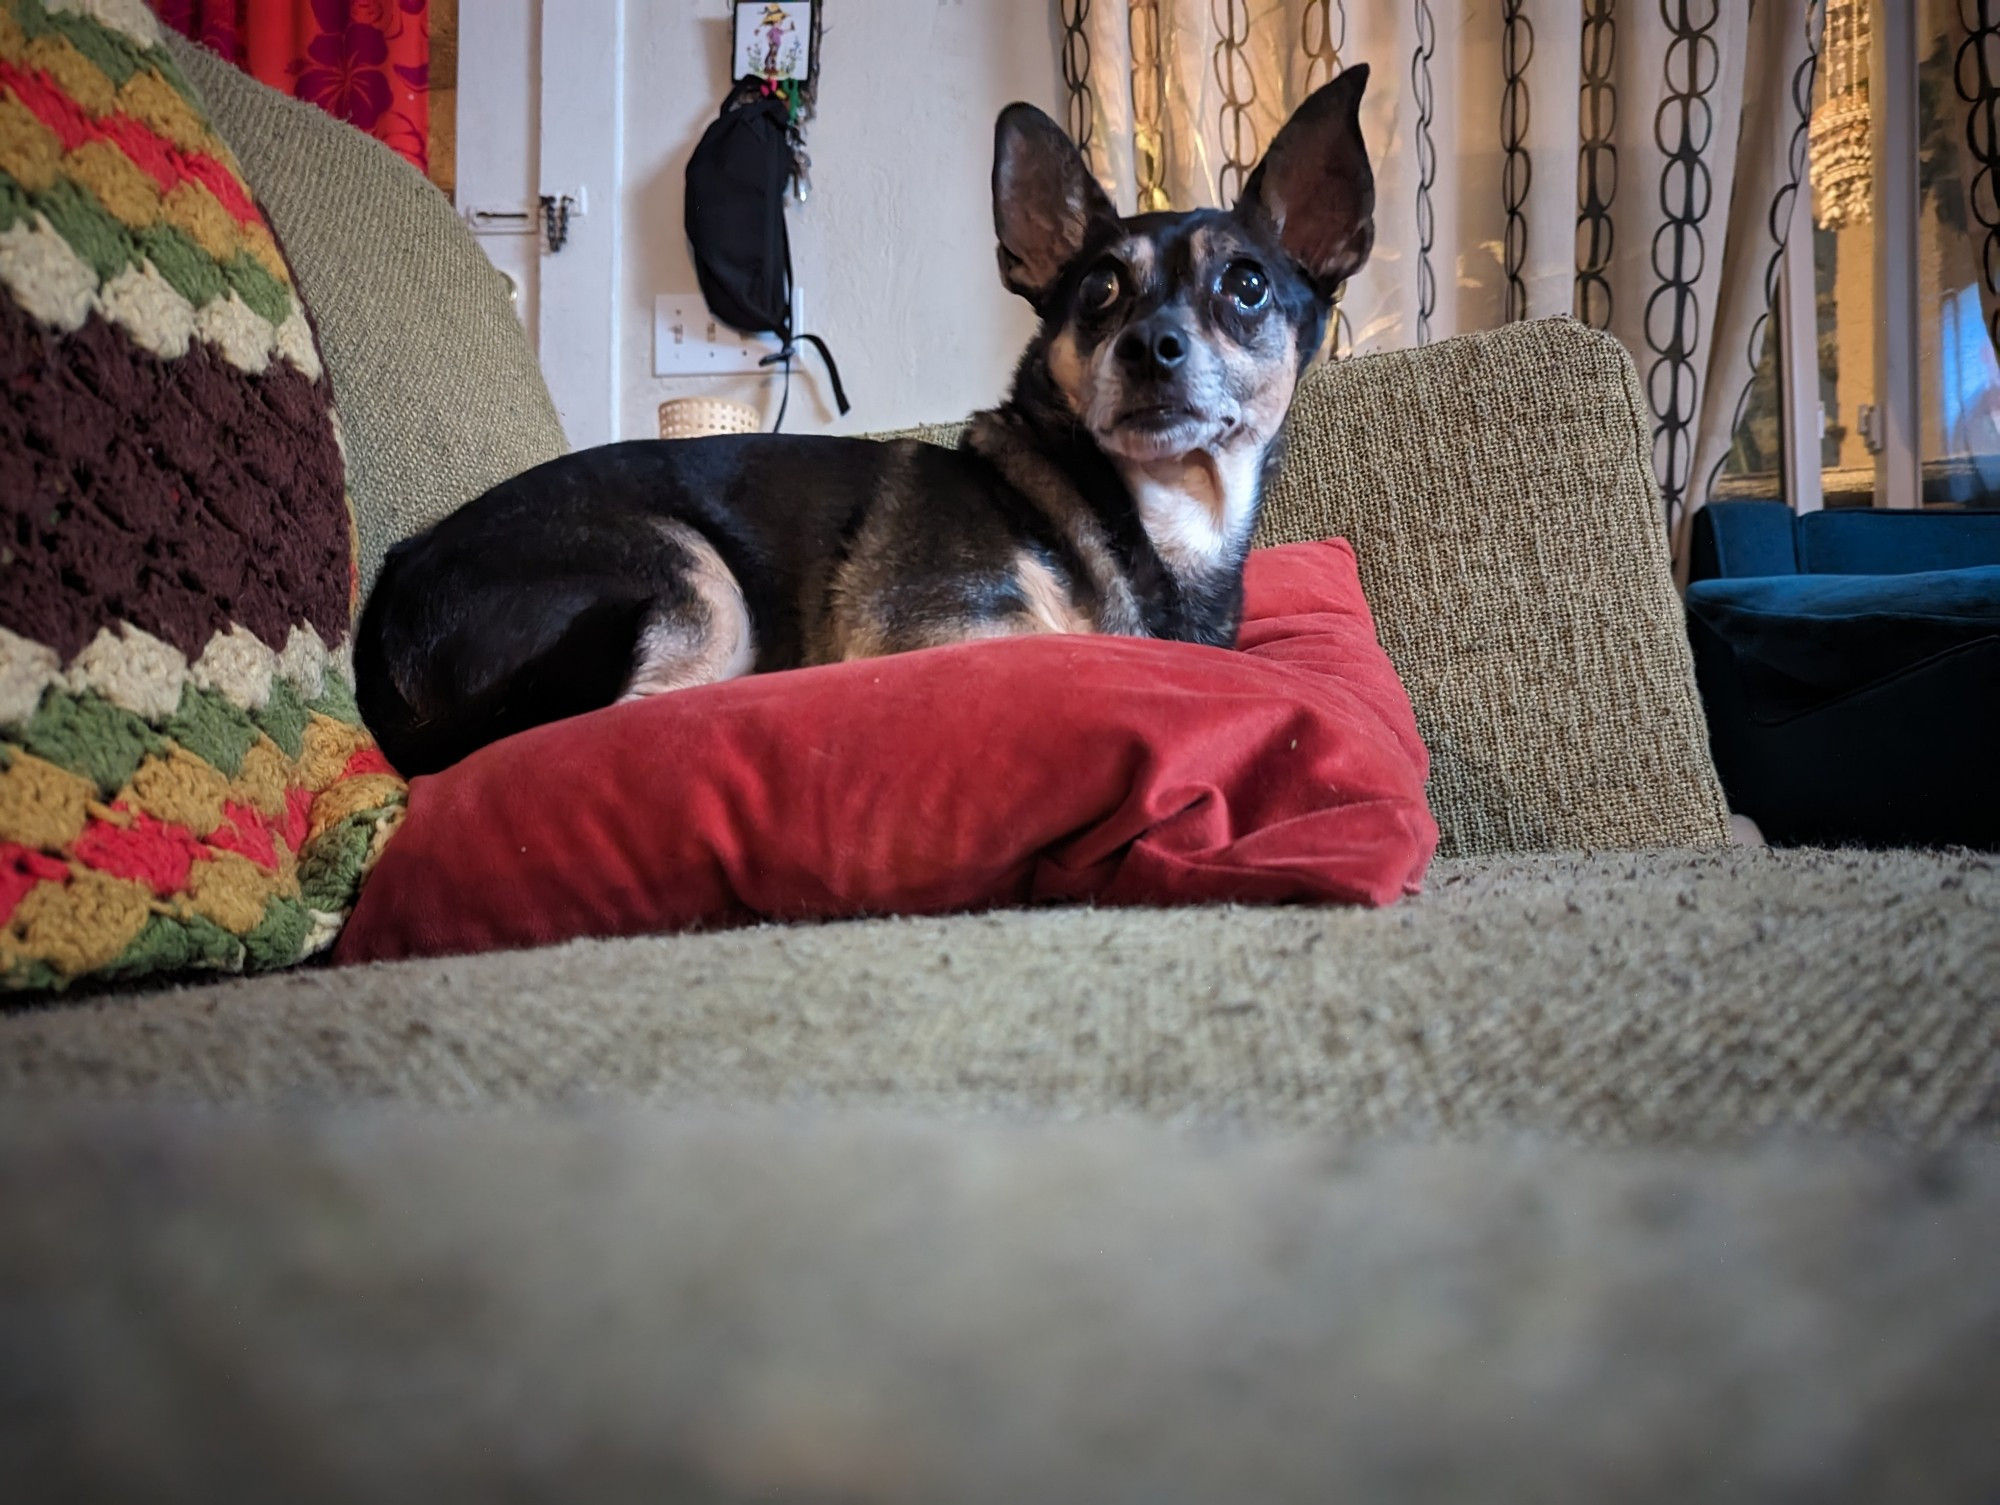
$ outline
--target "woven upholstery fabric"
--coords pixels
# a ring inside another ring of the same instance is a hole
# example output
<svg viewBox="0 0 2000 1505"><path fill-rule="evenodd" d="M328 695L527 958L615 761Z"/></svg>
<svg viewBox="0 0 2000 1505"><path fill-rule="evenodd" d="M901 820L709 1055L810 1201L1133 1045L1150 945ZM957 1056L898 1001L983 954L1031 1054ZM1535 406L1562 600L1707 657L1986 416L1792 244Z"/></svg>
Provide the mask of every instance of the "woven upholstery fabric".
<svg viewBox="0 0 2000 1505"><path fill-rule="evenodd" d="M8 1369L11 1498L20 1501L669 1502L673 1505L1580 1505L1992 1505L2000 1496L2000 1145L1933 1153L1872 1144L1768 1144L1741 1152L1586 1150L1543 1144L1329 1146L1091 1120L1025 1125L898 1114L619 1112L585 1101L553 1113L249 1112L0 1104L0 1352L24 1356Z"/></svg>
<svg viewBox="0 0 2000 1505"><path fill-rule="evenodd" d="M1339 533L1354 542L1383 643L1404 679L1432 756L1431 798L1444 832L1442 851L1457 852L1726 845L1727 811L1708 745L1651 464L1647 411L1629 355L1616 340L1570 320L1549 320L1317 368L1304 383L1294 411L1287 462L1261 519L1260 545Z"/></svg>
<svg viewBox="0 0 2000 1505"><path fill-rule="evenodd" d="M441 1105L562 1105L597 1098L658 1103L797 1104L1032 1115L1119 1112L1366 1137L1477 1138L1514 1131L1593 1143L1730 1143L1782 1129L1814 1134L1876 1133L1932 1143L2000 1138L2000 862L1971 853L1727 849L1707 852L1547 854L1439 860L1420 894L1386 911L1326 906L1031 910L573 943L529 952L297 972L0 1018L0 1098L165 1095L223 1102L387 1099Z"/></svg>
<svg viewBox="0 0 2000 1505"><path fill-rule="evenodd" d="M505 479L566 451L561 425L502 278L438 190L396 153L316 107L275 92L187 39L169 34L165 44L197 88L282 241L317 328L345 436L349 486L359 525L361 581L366 591L387 549Z"/></svg>
<svg viewBox="0 0 2000 1505"><path fill-rule="evenodd" d="M1519 324L1416 349L1319 366L1307 374L1294 404L1283 471L1268 497L1255 544L1262 546L1341 535L1353 543L1379 634L1410 695L1433 762L1428 797L1441 829L1440 856L1539 850L1726 846L1728 813L1710 755L1680 606L1673 590L1644 405L1631 360L1617 341L1568 319ZM956 443L957 425L912 430L933 443Z"/></svg>
<svg viewBox="0 0 2000 1505"><path fill-rule="evenodd" d="M355 593L352 529L327 379L288 267L227 148L212 131L141 0L0 0L0 757L0 985L46 989L85 976L284 965L329 944L402 805L403 791L359 723L346 658Z"/></svg>

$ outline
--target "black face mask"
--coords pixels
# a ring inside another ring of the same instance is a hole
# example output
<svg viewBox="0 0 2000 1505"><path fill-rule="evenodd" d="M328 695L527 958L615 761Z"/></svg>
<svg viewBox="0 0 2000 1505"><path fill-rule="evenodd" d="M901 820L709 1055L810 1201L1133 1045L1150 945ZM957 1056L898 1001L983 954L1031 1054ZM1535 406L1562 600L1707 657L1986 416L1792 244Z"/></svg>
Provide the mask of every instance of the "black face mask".
<svg viewBox="0 0 2000 1505"><path fill-rule="evenodd" d="M839 413L851 410L834 360L820 337L792 329L792 277L784 200L794 161L787 129L789 111L783 98L754 96L741 103L739 94L727 102L690 157L686 171L685 227L700 288L710 310L723 322L745 333L777 335L781 350L763 360L762 365L784 364L787 387L773 431L783 423L796 342L802 340L815 347L826 366Z"/></svg>

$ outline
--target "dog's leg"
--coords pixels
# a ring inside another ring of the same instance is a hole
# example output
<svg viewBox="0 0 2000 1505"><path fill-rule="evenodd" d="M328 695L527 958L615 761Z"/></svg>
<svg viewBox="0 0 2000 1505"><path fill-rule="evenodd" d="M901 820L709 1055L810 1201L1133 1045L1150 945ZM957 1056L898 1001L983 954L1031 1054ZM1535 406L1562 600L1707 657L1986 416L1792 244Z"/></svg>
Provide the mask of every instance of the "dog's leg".
<svg viewBox="0 0 2000 1505"><path fill-rule="evenodd" d="M697 530L673 520L658 525L663 536L687 558L675 583L684 588L660 597L642 626L635 650L633 670L620 703L739 677L751 673L755 658L755 639L748 608L737 580L711 544Z"/></svg>
<svg viewBox="0 0 2000 1505"><path fill-rule="evenodd" d="M1080 601L1067 575L1030 548L1015 548L1013 559L983 572L967 572L942 584L926 580L914 586L864 560L843 565L829 593L828 634L815 662L852 661L969 642L1051 634L1090 634L1105 630L1095 615Z"/></svg>

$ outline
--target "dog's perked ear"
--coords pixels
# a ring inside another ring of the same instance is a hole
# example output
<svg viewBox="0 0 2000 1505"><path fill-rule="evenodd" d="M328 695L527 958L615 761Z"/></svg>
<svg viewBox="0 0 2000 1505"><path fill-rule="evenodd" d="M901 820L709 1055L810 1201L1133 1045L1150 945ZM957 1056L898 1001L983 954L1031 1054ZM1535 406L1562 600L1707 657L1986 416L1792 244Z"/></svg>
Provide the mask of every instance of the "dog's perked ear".
<svg viewBox="0 0 2000 1505"><path fill-rule="evenodd" d="M1372 248L1374 196L1372 171L1360 128L1359 109L1369 73L1367 64L1356 64L1313 93L1292 115L1247 181L1234 212L1269 229L1322 295L1330 297L1338 285L1363 267Z"/></svg>
<svg viewBox="0 0 2000 1505"><path fill-rule="evenodd" d="M1038 306L1084 245L1094 226L1118 223L1117 213L1073 142L1051 118L1033 105L1017 102L1001 112L996 125L992 187L999 262L1004 285Z"/></svg>

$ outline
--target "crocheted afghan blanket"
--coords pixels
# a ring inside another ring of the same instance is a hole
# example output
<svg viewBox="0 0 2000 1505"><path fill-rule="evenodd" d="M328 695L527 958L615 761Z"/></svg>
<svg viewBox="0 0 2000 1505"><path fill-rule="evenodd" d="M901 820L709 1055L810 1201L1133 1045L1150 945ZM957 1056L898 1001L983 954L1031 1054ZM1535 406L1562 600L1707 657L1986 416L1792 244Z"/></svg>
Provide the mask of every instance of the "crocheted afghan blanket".
<svg viewBox="0 0 2000 1505"><path fill-rule="evenodd" d="M287 264L235 161L167 53L143 0L0 0L0 986L58 988L79 978L283 966L328 946L401 811L405 791L359 723L347 654L356 585L354 537L330 388Z"/></svg>

